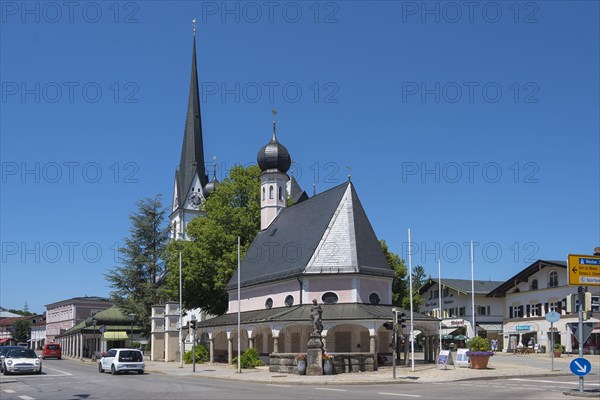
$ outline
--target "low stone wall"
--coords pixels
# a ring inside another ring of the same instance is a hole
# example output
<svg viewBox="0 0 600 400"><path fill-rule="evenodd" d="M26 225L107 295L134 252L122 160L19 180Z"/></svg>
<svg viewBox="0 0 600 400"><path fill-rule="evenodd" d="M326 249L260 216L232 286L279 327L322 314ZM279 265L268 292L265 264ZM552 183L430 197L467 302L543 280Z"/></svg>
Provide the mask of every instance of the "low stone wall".
<svg viewBox="0 0 600 400"><path fill-rule="evenodd" d="M377 371L376 357L374 353L329 353L333 355L334 374L356 372L373 371ZM298 374L297 363L295 359L298 353L270 353L269 371L277 373Z"/></svg>

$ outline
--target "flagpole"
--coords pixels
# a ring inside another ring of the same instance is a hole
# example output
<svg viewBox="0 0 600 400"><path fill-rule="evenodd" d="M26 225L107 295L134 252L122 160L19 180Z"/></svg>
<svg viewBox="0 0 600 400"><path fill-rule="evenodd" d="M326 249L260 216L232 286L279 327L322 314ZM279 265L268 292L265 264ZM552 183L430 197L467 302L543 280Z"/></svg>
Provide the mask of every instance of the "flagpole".
<svg viewBox="0 0 600 400"><path fill-rule="evenodd" d="M441 262L439 258L438 259L438 274L439 302L440 317L439 338L439 342L440 352L442 349L442 322L443 318L442 299L442 289L441 268Z"/></svg>
<svg viewBox="0 0 600 400"><path fill-rule="evenodd" d="M410 303L410 331L411 353L411 371L415 371L414 360L414 333L413 310L413 291L412 268L412 253L411 236L410 227L408 230L408 242L409 272L409 281L410 289L409 287Z"/></svg>
<svg viewBox="0 0 600 400"><path fill-rule="evenodd" d="M238 319L237 328L237 350L238 358L237 356L238 361L237 372L241 374L241 343L240 339L241 327L241 292L240 287L241 289L240 278L240 238L238 235L238 258L237 283L238 311L237 315Z"/></svg>
<svg viewBox="0 0 600 400"><path fill-rule="evenodd" d="M183 355L184 347L182 344L183 340L183 336L182 332L183 328L182 323L182 253L180 250L179 255L179 348L180 368L183 368Z"/></svg>
<svg viewBox="0 0 600 400"><path fill-rule="evenodd" d="M475 315L475 305L474 282L474 262L473 245L473 241L471 241L470 244L470 248L471 270L471 286L472 316L472 330L473 336L477 336L476 331L476 327L475 322L476 324Z"/></svg>

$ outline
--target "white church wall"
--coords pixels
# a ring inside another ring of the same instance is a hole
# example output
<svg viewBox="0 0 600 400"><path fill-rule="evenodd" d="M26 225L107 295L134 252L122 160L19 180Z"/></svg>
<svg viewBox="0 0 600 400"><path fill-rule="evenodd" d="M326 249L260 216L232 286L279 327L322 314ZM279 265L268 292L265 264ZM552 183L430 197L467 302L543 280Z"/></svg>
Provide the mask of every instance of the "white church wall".
<svg viewBox="0 0 600 400"><path fill-rule="evenodd" d="M360 277L360 281L358 303L370 303L370 298L371 293L375 293L379 296L380 300L379 304L391 304L392 300L390 297L391 290L390 289L391 283L391 279L375 278Z"/></svg>

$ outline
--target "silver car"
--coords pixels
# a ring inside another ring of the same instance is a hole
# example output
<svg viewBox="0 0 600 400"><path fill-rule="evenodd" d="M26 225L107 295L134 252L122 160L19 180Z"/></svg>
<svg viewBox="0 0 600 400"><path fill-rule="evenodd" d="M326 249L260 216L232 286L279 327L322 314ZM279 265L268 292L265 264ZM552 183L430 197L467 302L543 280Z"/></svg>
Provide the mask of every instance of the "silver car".
<svg viewBox="0 0 600 400"><path fill-rule="evenodd" d="M134 349L110 349L109 351L103 354L98 364L98 368L99 372L109 371L114 375L121 372L137 371L139 375L144 373L145 365L143 358L143 354L140 350Z"/></svg>

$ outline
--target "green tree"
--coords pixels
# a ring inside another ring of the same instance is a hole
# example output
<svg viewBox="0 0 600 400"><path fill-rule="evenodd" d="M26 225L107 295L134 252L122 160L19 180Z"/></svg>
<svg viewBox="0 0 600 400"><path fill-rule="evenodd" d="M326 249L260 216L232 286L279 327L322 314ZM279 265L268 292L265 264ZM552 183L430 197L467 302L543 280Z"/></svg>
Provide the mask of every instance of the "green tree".
<svg viewBox="0 0 600 400"><path fill-rule="evenodd" d="M27 319L19 319L13 324L12 329L12 337L18 342L27 342L30 337L31 333L31 321Z"/></svg>
<svg viewBox="0 0 600 400"><path fill-rule="evenodd" d="M129 215L131 221L130 236L124 239L125 246L119 249L121 266L116 266L113 271L104 275L112 287L111 300L126 314L132 313L136 315L135 320L136 325L142 327L144 336L148 337L150 332L150 320L151 306L162 302L162 288L166 271L165 262L165 252L168 239L169 227L165 223L165 210L162 205L161 196L157 195L156 197L139 200L136 204L138 211Z"/></svg>
<svg viewBox="0 0 600 400"><path fill-rule="evenodd" d="M404 260L397 254L390 251L388 246L385 240L380 240L380 245L390 266L396 275L392 286L392 305L410 310L410 294L409 287L408 270ZM413 311L418 311L422 302L418 290L424 283L425 272L423 266L417 266L413 268Z"/></svg>
<svg viewBox="0 0 600 400"><path fill-rule="evenodd" d="M228 177L218 184L214 193L204 202L202 207L206 215L190 222L186 228L191 241L170 241L167 250L168 256L167 261L169 272L167 278L166 297L177 300L179 287L179 254L181 251L183 284L183 304L185 309L201 308L209 313L216 315L223 314L227 309L228 298L225 287L237 268L237 237L241 237L241 255L242 259L260 228L260 183L259 179L260 169L256 166L245 167L233 166Z"/></svg>

